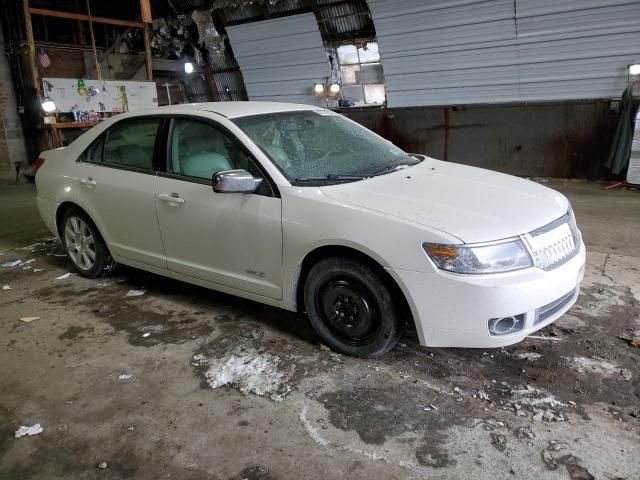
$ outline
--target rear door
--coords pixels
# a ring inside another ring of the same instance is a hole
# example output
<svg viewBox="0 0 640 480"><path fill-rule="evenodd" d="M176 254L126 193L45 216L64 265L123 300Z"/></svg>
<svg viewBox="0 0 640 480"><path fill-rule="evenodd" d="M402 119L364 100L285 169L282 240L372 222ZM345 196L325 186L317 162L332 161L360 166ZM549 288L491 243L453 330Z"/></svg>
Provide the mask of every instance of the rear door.
<svg viewBox="0 0 640 480"><path fill-rule="evenodd" d="M282 247L281 202L277 191L239 140L215 122L184 117L172 119L168 140L167 171L158 175L156 187L156 206L169 270L254 294L276 299L282 299ZM211 178L216 172L230 169L244 169L263 181L258 191L252 194L231 193L225 194L213 192Z"/></svg>
<svg viewBox="0 0 640 480"><path fill-rule="evenodd" d="M154 192L156 176L154 160L162 118L151 116L123 120L116 123L90 145L79 160L77 167L79 174L77 179L79 203L85 208L101 230L106 239L113 254L138 262L166 269L166 260L155 210Z"/></svg>

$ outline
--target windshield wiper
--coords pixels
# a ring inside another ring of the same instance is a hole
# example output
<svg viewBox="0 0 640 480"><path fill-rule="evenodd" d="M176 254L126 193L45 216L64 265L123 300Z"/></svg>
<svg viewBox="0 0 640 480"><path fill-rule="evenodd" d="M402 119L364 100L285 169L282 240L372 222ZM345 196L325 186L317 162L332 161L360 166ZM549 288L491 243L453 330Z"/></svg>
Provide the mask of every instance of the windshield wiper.
<svg viewBox="0 0 640 480"><path fill-rule="evenodd" d="M294 181L298 182L305 182L333 180L337 180L339 181L343 180L347 181L352 180L362 180L368 177L361 175L344 175L331 174L323 176L312 176L296 178Z"/></svg>
<svg viewBox="0 0 640 480"><path fill-rule="evenodd" d="M371 173L367 174L367 177L372 177L389 173L396 172L394 171L405 169L415 165L423 161L423 159L415 157L417 161L409 163L404 163L392 165L388 165L381 168Z"/></svg>
<svg viewBox="0 0 640 480"><path fill-rule="evenodd" d="M414 165L419 162L415 162L415 163L408 164L390 165L384 167L369 174L370 177L381 175L394 172L395 171L407 168Z"/></svg>

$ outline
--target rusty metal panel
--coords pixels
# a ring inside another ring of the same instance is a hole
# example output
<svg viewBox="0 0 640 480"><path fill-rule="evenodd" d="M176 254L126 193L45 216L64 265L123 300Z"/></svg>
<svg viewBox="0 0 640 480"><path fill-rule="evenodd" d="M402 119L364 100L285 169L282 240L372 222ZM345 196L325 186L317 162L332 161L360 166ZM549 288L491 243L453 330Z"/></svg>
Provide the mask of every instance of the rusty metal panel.
<svg viewBox="0 0 640 480"><path fill-rule="evenodd" d="M534 176L599 179L607 176L604 165L615 133L618 115L610 109L608 100L592 100L498 105L477 105L451 108L433 107L376 109L364 108L345 108L341 113L373 130L406 151L427 154L436 158L522 176Z"/></svg>
<svg viewBox="0 0 640 480"><path fill-rule="evenodd" d="M552 100L586 99L619 97L627 82L626 68L628 64L640 61L640 31L636 28L640 15L640 2L636 0L509 0L470 1L368 0L375 25L384 68L389 106L447 105Z"/></svg>
<svg viewBox="0 0 640 480"><path fill-rule="evenodd" d="M231 46L242 73L249 99L254 100L282 101L298 103L314 103L319 102L313 94L314 83L322 82L331 75L327 56L315 17L312 13L308 13L252 23L233 26L228 26L227 31Z"/></svg>

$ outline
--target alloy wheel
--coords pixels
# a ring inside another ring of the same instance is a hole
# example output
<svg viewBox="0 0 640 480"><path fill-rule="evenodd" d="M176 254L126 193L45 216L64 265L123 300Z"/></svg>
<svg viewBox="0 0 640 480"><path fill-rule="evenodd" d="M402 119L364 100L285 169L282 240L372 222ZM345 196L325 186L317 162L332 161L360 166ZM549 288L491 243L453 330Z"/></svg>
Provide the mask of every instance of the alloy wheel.
<svg viewBox="0 0 640 480"><path fill-rule="evenodd" d="M89 270L94 266L96 259L96 248L95 239L87 223L82 219L76 216L72 216L67 219L64 231L65 244L69 255L76 266L82 270Z"/></svg>

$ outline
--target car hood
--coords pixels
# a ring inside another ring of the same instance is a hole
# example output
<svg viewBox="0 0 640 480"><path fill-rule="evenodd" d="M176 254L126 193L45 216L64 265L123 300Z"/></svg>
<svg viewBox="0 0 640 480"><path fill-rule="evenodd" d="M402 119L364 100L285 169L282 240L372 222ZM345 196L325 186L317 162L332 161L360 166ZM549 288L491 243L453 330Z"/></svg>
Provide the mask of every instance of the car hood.
<svg viewBox="0 0 640 480"><path fill-rule="evenodd" d="M322 187L322 192L329 198L344 204L363 208L393 216L453 235L466 243L492 241L511 237L529 232L547 224L565 214L570 204L562 194L530 181L483 169L427 158L421 163L409 168L369 179L345 184Z"/></svg>

